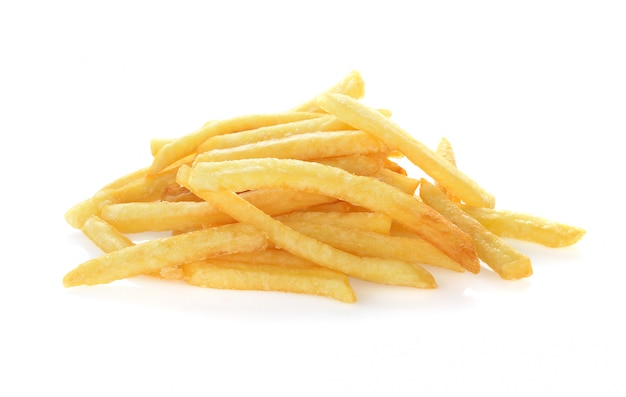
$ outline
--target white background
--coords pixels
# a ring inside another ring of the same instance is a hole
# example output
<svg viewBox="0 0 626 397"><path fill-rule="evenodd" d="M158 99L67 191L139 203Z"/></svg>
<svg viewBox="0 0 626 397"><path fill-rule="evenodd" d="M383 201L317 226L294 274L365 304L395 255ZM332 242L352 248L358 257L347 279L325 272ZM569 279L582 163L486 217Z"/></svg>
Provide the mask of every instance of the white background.
<svg viewBox="0 0 626 397"><path fill-rule="evenodd" d="M622 145L626 124L626 15L620 1L551 1L385 2L174 1L50 2L5 0L0 3L0 88L2 257L0 351L0 395L124 396L129 395L426 396L614 396L626 394L625 291L623 176L625 164ZM433 148L444 135L456 148L458 165L497 197L498 208L520 210L585 227L588 233L576 247L555 250L513 242L533 259L535 274L529 279L507 283L485 269L480 275L435 273L440 289L425 291L353 282L359 301L353 306L322 298L282 294L209 290L139 278L99 287L64 289L60 280L66 272L98 253L85 238L64 223L63 212L117 176L150 164L149 138L176 137L194 130L205 121L249 113L282 111L308 99L337 82L353 68L360 71L366 81L366 104L392 109L396 123Z"/></svg>

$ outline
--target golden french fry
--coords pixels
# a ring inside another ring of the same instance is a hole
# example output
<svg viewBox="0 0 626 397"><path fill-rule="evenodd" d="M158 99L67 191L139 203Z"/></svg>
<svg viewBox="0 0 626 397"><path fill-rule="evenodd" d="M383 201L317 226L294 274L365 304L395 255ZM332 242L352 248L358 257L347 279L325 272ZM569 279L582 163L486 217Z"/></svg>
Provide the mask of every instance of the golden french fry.
<svg viewBox="0 0 626 397"><path fill-rule="evenodd" d="M150 141L150 149L152 156L156 156L159 151L166 145L172 142L175 139L169 138L152 138Z"/></svg>
<svg viewBox="0 0 626 397"><path fill-rule="evenodd" d="M85 221L81 231L105 253L112 252L135 245L132 241L107 222L96 216L91 216Z"/></svg>
<svg viewBox="0 0 626 397"><path fill-rule="evenodd" d="M179 182L188 188L240 222L251 225L265 233L272 242L282 249L320 265L356 278L385 284L409 286L420 288L436 288L436 283L432 275L423 269L401 261L356 256L337 249L300 233L273 218L232 192L213 192L196 190L188 182L187 176L184 172L179 174Z"/></svg>
<svg viewBox="0 0 626 397"><path fill-rule="evenodd" d="M414 138L392 121L375 110L350 97L339 94L326 94L317 98L316 102L321 108L343 120L357 129L365 131L372 134L382 141L388 148L401 151L407 158L444 187L467 203L472 205L492 208L496 204L493 196L487 192L474 181L443 159L422 143Z"/></svg>
<svg viewBox="0 0 626 397"><path fill-rule="evenodd" d="M505 279L512 280L527 277L532 274L532 266L529 258L516 250L496 235L491 232L451 201L437 188L426 180L421 180L420 185L420 196L424 202L448 218L472 237L479 257L501 277Z"/></svg>
<svg viewBox="0 0 626 397"><path fill-rule="evenodd" d="M93 215L99 216L102 208L111 203L121 203L137 201L140 202L156 200L161 197L164 189L174 181L177 170L173 169L156 175L145 176L131 181L120 187L102 190L98 192L92 197L77 204L65 213L65 220L72 226L79 229L83 226L86 219Z"/></svg>
<svg viewBox="0 0 626 397"><path fill-rule="evenodd" d="M444 136L440 141L437 147L436 152L442 158L450 164L456 168L456 160L454 152L451 144ZM461 200L438 182L434 184L452 201L456 203L461 203Z"/></svg>
<svg viewBox="0 0 626 397"><path fill-rule="evenodd" d="M285 250L274 248L268 247L268 248L261 250L223 255L219 257L219 261L226 261L241 262L253 264L266 264L286 266L305 266L312 267L319 266L312 262L303 258L296 256Z"/></svg>
<svg viewBox="0 0 626 397"><path fill-rule="evenodd" d="M232 224L149 241L105 254L85 262L67 274L63 280L65 286L92 285L108 283L113 281L157 271L163 268L203 260L208 258L230 253L252 251L265 248L267 241L265 237L254 228L244 224Z"/></svg>
<svg viewBox="0 0 626 397"><path fill-rule="evenodd" d="M345 156L357 154L384 153L388 150L382 143L365 132L353 130L346 131L332 131L307 133L269 140L226 149L217 149L198 154L195 159L195 163L208 161L213 162L219 161L269 157L276 158L288 158L306 160L329 157Z"/></svg>
<svg viewBox="0 0 626 397"><path fill-rule="evenodd" d="M263 158L217 162L196 163L193 168L181 167L177 178L178 182L194 191L241 191L264 188L285 188L316 193L346 201L373 211L383 213L408 227L471 272L478 272L480 267L474 246L470 237L436 211L420 202L418 199L374 178L354 175L340 169L319 164L296 160Z"/></svg>
<svg viewBox="0 0 626 397"><path fill-rule="evenodd" d="M364 94L364 82L362 77L358 71L351 71L345 78L324 92L325 93L341 93L357 99L362 98ZM291 109L291 112L297 111L298 112L320 112L321 110L317 104L315 98L314 98L302 104Z"/></svg>
<svg viewBox="0 0 626 397"><path fill-rule="evenodd" d="M377 172L382 168L385 157L383 153L372 153L370 154L360 154L344 156L320 158L310 160L323 164L343 169L344 170L353 174L366 176L375 174Z"/></svg>
<svg viewBox="0 0 626 397"><path fill-rule="evenodd" d="M383 234L389 234L392 222L391 218L384 214L377 212L324 212L302 211L297 211L274 217L287 225L293 222L303 223L301 222L316 224L339 226L345 228L368 231Z"/></svg>
<svg viewBox="0 0 626 397"><path fill-rule="evenodd" d="M480 208L463 205L460 207L472 217L478 221L489 230L498 236L512 238L537 243L549 247L557 248L572 245L579 241L585 235L585 229L553 221L540 217L524 213L511 211L484 208Z"/></svg>
<svg viewBox="0 0 626 397"><path fill-rule="evenodd" d="M294 121L320 117L320 114L305 112L292 112L288 113L248 115L208 123L199 129L182 137L175 139L161 148L154 157L149 173L154 175L177 161L196 152L198 146L211 137L229 133L258 128L264 126L286 123Z"/></svg>
<svg viewBox="0 0 626 397"><path fill-rule="evenodd" d="M284 222L290 227L308 236L316 239L334 247L355 255L397 260L418 265L430 265L461 272L466 270L432 245L421 239L392 236L366 230L328 224L317 224L306 222L288 220Z"/></svg>
<svg viewBox="0 0 626 397"><path fill-rule="evenodd" d="M419 185L419 180L414 179L386 168L380 168L373 176L375 178L392 186L396 187L404 192L408 194L413 195Z"/></svg>
<svg viewBox="0 0 626 397"><path fill-rule="evenodd" d="M235 222L233 218L223 213L213 206L205 201L197 202L187 201L177 202L156 201L152 202L138 202L113 204L103 207L101 211L101 217L123 233L137 233L149 231L178 231L193 230L222 225ZM272 215L278 215L307 208L311 206L329 202L335 200L321 195L278 189L268 189L251 191L241 193L242 197ZM285 200L276 200L277 196Z"/></svg>
<svg viewBox="0 0 626 397"><path fill-rule="evenodd" d="M330 131L349 130L354 128L332 115L325 115L316 118L308 119L269 126L222 135L215 136L208 139L198 147L197 152L200 153L216 149L222 149L236 147L249 144L301 134L322 131Z"/></svg>
<svg viewBox="0 0 626 397"><path fill-rule="evenodd" d="M333 202L309 207L307 210L317 212L359 212L365 210L360 207L357 207L351 204L344 201L337 201L339 200ZM365 211L370 212L366 208Z"/></svg>
<svg viewBox="0 0 626 397"><path fill-rule="evenodd" d="M347 276L339 272L316 266L284 266L275 264L222 261L213 259L182 265L186 283L193 285L204 287L224 289L273 291L297 293L322 296L331 298L348 303L356 303L356 297L351 287Z"/></svg>

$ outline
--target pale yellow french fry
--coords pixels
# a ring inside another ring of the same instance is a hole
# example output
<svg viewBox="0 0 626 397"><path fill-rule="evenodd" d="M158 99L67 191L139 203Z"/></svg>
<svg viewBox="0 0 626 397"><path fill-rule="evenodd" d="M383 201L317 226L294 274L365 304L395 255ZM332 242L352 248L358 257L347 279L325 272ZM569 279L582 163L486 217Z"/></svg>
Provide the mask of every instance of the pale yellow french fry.
<svg viewBox="0 0 626 397"><path fill-rule="evenodd" d="M253 227L241 224L232 224L149 241L105 254L99 257L86 261L70 272L64 277L63 282L66 287L82 285L96 285L158 271L162 268L198 261L224 254L257 250L265 248L267 244L266 237Z"/></svg>
<svg viewBox="0 0 626 397"><path fill-rule="evenodd" d="M122 186L115 188L104 189L98 192L92 197L77 204L68 210L65 214L65 219L71 226L79 229L83 226L86 219L93 215L99 216L103 207L113 203L139 202L156 200L161 197L164 189L174 181L177 170L173 169L156 175L150 175L134 179Z"/></svg>
<svg viewBox="0 0 626 397"><path fill-rule="evenodd" d="M381 234L389 234L392 222L391 218L384 214L377 212L324 212L302 211L297 211L274 217L282 222L290 224L292 222L331 225L346 228L373 232Z"/></svg>
<svg viewBox="0 0 626 397"><path fill-rule="evenodd" d="M359 208L359 212L361 209L361 207L356 207L351 204L344 201L337 201L339 200L333 202L309 207L307 210L317 212L350 212L355 211L355 208Z"/></svg>
<svg viewBox="0 0 626 397"><path fill-rule="evenodd" d="M377 172L383 167L385 157L383 153L371 153L369 154L360 154L344 156L320 158L310 160L323 164L343 169L344 170L353 174L366 176L375 174Z"/></svg>
<svg viewBox="0 0 626 397"><path fill-rule="evenodd" d="M408 159L448 190L470 205L493 208L495 204L495 198L478 184L412 136L388 118L383 116L377 111L350 97L339 94L326 94L317 98L316 103L327 112L335 115L357 129L370 133L382 141L388 148L401 151Z"/></svg>
<svg viewBox="0 0 626 397"><path fill-rule="evenodd" d="M363 97L365 84L362 77L358 71L354 70L349 73L346 77L323 93L338 93L347 95L358 99ZM320 112L321 110L317 104L315 98L313 98L289 110L292 112Z"/></svg>
<svg viewBox="0 0 626 397"><path fill-rule="evenodd" d="M258 128L260 127L319 117L319 114L308 112L285 112L287 113L246 115L208 123L199 129L182 137L175 139L161 148L154 157L149 173L154 174L158 173L172 164L181 159L196 152L197 148L205 141L211 137L223 134Z"/></svg>
<svg viewBox="0 0 626 397"><path fill-rule="evenodd" d="M332 246L355 255L397 260L419 265L429 265L457 271L465 271L461 266L432 245L421 239L386 235L366 230L350 228L329 224L319 224L287 220L285 223L290 227L310 237L314 238Z"/></svg>
<svg viewBox="0 0 626 397"><path fill-rule="evenodd" d="M386 153L387 149L380 141L365 132L353 130L333 131L307 133L269 140L226 149L217 149L198 154L194 163L269 157L276 158L286 158L306 160L329 157L345 156L357 154Z"/></svg>
<svg viewBox="0 0 626 397"><path fill-rule="evenodd" d="M107 222L96 216L90 216L85 222L81 230L90 240L106 253L133 246L134 244L130 239Z"/></svg>
<svg viewBox="0 0 626 397"><path fill-rule="evenodd" d="M233 223L235 219L223 213L207 202L182 201L178 202L156 201L152 202L139 202L112 204L103 207L101 211L101 217L123 233L137 233L151 231L186 231ZM278 215L307 208L311 206L329 202L335 200L325 196L290 190L274 189L258 190L241 193L242 197L272 215ZM275 198L281 196L281 201Z"/></svg>
<svg viewBox="0 0 626 397"><path fill-rule="evenodd" d="M420 185L420 196L424 202L445 216L471 236L474 242L479 258L499 275L502 279L513 280L523 278L532 275L532 268L530 259L512 247L490 231L448 199L443 192L426 180L421 180Z"/></svg>
<svg viewBox="0 0 626 397"><path fill-rule="evenodd" d="M419 185L419 180L415 179L409 177L386 168L381 168L374 174L372 176L379 180L397 188L408 194L413 195Z"/></svg>
<svg viewBox="0 0 626 397"><path fill-rule="evenodd" d="M354 128L332 115L325 115L320 117L275 125L221 135L215 136L208 139L199 146L197 150L198 153L205 152L210 150L230 148L289 136L321 131L328 131L349 130Z"/></svg>
<svg viewBox="0 0 626 397"><path fill-rule="evenodd" d="M181 167L177 178L178 182L194 191L202 190L211 191L241 191L264 188L284 188L312 192L339 199L368 209L375 212L380 212L405 225L471 272L478 272L480 267L472 239L451 222L416 198L374 178L354 175L340 169L320 164L288 159L274 159L266 158L215 162L198 163L193 168Z"/></svg>
<svg viewBox="0 0 626 397"><path fill-rule="evenodd" d="M152 156L156 156L157 153L166 145L170 143L175 139L171 138L152 138L150 141L150 149Z"/></svg>
<svg viewBox="0 0 626 397"><path fill-rule="evenodd" d="M451 144L444 136L440 141L435 152L450 164L456 168L456 158ZM444 187L440 183L436 182L435 185L452 201L456 203L461 203L461 200L456 196L450 192Z"/></svg>
<svg viewBox="0 0 626 397"><path fill-rule="evenodd" d="M319 265L300 257L296 256L285 250L269 247L265 249L249 252L243 252L219 256L219 261L226 261L241 262L253 264L272 264L284 266L298 266L319 267Z"/></svg>
<svg viewBox="0 0 626 397"><path fill-rule="evenodd" d="M572 245L579 241L585 234L585 230L582 228L550 220L537 216L519 212L493 209L472 207L465 205L460 205L463 210L493 233L501 237L512 238L537 243L549 247L558 248Z"/></svg>
<svg viewBox="0 0 626 397"><path fill-rule="evenodd" d="M356 303L356 297L349 283L348 277L342 273L318 266L283 266L275 264L267 264L225 261L213 259L182 265L185 276L185 281L189 284L197 286L221 289L271 291L295 293L322 296L348 303Z"/></svg>

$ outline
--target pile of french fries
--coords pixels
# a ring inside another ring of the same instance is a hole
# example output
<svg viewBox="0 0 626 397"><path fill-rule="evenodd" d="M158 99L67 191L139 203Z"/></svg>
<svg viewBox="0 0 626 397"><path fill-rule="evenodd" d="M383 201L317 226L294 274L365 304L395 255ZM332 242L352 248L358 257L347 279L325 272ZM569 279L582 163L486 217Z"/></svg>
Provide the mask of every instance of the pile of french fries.
<svg viewBox="0 0 626 397"><path fill-rule="evenodd" d="M208 122L195 131L176 139L152 139L153 164L115 180L65 213L68 224L79 229L105 253L85 262L64 276L64 286L93 285L144 275L210 288L278 291L326 296L344 302L357 301L349 280L353 278L384 284L433 289L438 285L427 267L434 266L457 272L479 273L483 264L508 281L532 275L531 260L508 244L502 237L530 241L550 247L562 247L576 243L586 233L583 229L523 213L494 209L495 198L456 167L453 149L445 138L433 151L393 122L389 111L369 107L363 103L364 81L356 70L322 94L290 110L274 114L256 114ZM136 243L131 240L132 234L152 231L172 232L165 237ZM407 158L423 175L409 176L398 159Z"/></svg>

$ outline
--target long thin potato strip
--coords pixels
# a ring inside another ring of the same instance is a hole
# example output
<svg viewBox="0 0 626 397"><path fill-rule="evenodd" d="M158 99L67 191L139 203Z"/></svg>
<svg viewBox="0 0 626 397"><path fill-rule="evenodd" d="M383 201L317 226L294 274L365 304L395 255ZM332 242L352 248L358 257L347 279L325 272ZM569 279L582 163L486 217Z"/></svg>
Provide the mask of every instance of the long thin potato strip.
<svg viewBox="0 0 626 397"><path fill-rule="evenodd" d="M195 131L182 137L175 139L161 148L154 157L149 173L154 175L177 161L184 158L189 155L195 153L198 147L209 138L214 136L257 128L264 126L280 124L294 121L320 117L320 114L305 112L291 112L287 113L247 115L213 122L207 124Z"/></svg>
<svg viewBox="0 0 626 397"><path fill-rule="evenodd" d="M479 208L463 205L460 207L471 216L496 235L521 240L537 243L545 246L554 248L570 246L576 243L584 236L585 232L582 228L546 219L538 216L512 211L483 208Z"/></svg>
<svg viewBox="0 0 626 397"><path fill-rule="evenodd" d="M86 261L70 272L64 277L63 282L66 287L82 285L92 285L108 283L113 281L158 271L162 268L198 261L230 253L252 251L265 248L267 244L265 236L256 229L247 225L239 224L234 224L209 229L191 232L175 236L152 240L122 249L107 253L99 257Z"/></svg>
<svg viewBox="0 0 626 397"><path fill-rule="evenodd" d="M197 152L200 153L216 149L222 149L240 146L279 138L313 132L324 131L335 131L352 129L352 127L334 116L330 115L325 115L320 117L275 125L221 135L215 136L208 139L198 147Z"/></svg>
<svg viewBox="0 0 626 397"><path fill-rule="evenodd" d="M472 237L479 257L501 277L508 280L514 280L530 276L533 273L530 258L516 250L499 237L492 233L477 221L458 207L455 203L449 200L438 188L423 179L420 183L420 197L429 205L444 215Z"/></svg>
<svg viewBox="0 0 626 397"><path fill-rule="evenodd" d="M144 203L140 202L113 204L105 206L101 212L101 217L123 233L137 233L150 231L193 230L233 223L234 219L205 201L199 202L177 202L155 201ZM279 215L321 204L328 203L336 200L325 196L290 190L278 189L267 189L240 193L242 197L272 215ZM278 196L285 199L278 201L274 199Z"/></svg>
<svg viewBox="0 0 626 397"><path fill-rule="evenodd" d="M484 207L495 207L495 198L475 182L455 167L443 159L422 143L414 138L390 119L382 115L377 111L350 97L338 94L326 94L319 97L316 101L318 105L329 113L333 114L356 128L372 134L378 138L389 148L402 152L407 158L449 191L456 195L468 204Z"/></svg>
<svg viewBox="0 0 626 397"><path fill-rule="evenodd" d="M413 197L385 183L372 178L354 175L340 169L319 164L296 160L266 159L229 160L217 163L198 163L193 168L183 167L179 170L178 181L193 191L243 191L251 189L272 188L286 188L316 193L332 197L385 214L408 227L471 272L478 272L480 268L479 262L471 239L456 226L434 210ZM189 173L189 181L181 180L181 173Z"/></svg>
<svg viewBox="0 0 626 397"><path fill-rule="evenodd" d="M188 264L182 266L186 282L192 285L213 288L243 290L275 291L324 296L347 303L352 303L356 302L356 297L349 283L348 277L342 273L318 266L283 266L275 264L267 264L230 261L223 261L214 259Z"/></svg>
<svg viewBox="0 0 626 397"><path fill-rule="evenodd" d="M305 222L288 220L284 222L290 227L310 237L314 238L334 247L356 255L375 257L398 260L419 265L430 265L461 272L465 269L426 241L411 238L386 235L366 230L344 227L331 224L316 224Z"/></svg>

